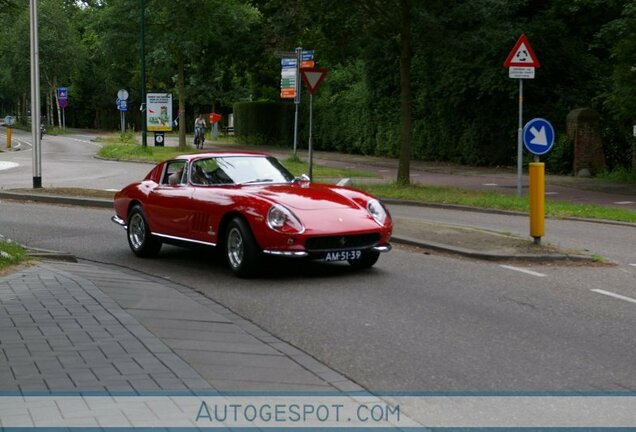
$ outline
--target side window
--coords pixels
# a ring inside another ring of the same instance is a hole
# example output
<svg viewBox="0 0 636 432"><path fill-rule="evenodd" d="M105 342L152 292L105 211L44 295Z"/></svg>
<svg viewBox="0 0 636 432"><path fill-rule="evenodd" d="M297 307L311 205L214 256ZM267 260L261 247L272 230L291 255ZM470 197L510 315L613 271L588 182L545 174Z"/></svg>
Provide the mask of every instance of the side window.
<svg viewBox="0 0 636 432"><path fill-rule="evenodd" d="M191 168L190 177L192 184L199 185L233 184L233 182L220 167L218 162L214 157L209 159L204 159L198 160L193 163Z"/></svg>
<svg viewBox="0 0 636 432"><path fill-rule="evenodd" d="M185 183L185 161L173 161L167 163L162 180L162 184L167 185L176 185Z"/></svg>

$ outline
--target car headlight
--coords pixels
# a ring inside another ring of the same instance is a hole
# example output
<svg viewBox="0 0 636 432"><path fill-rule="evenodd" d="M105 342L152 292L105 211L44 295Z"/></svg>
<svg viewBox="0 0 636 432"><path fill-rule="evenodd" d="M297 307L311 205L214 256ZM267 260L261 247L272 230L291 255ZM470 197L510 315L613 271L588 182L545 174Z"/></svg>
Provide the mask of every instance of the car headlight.
<svg viewBox="0 0 636 432"><path fill-rule="evenodd" d="M369 213L373 218L380 226L384 226L385 223L388 216L387 212L383 205L376 199L373 199L367 202L367 209Z"/></svg>
<svg viewBox="0 0 636 432"><path fill-rule="evenodd" d="M288 209L281 205L275 204L269 209L267 220L268 226L272 229L276 231L288 234L294 233L295 234L303 232L305 228L298 218Z"/></svg>

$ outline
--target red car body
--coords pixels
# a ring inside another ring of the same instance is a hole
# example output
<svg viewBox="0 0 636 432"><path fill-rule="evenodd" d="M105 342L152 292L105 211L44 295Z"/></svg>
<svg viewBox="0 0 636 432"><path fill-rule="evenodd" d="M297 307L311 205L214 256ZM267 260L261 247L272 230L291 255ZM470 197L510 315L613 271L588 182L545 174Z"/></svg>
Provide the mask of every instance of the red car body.
<svg viewBox="0 0 636 432"><path fill-rule="evenodd" d="M186 155L159 164L141 181L129 185L115 195L114 205L116 215L113 220L126 228L131 249L139 256L150 256L158 253L161 243L190 243L224 247L230 266L240 277L253 274L263 254L334 261L348 260L353 266L372 267L380 253L391 249L389 242L392 231L392 220L387 210L370 195L350 188L312 183L306 179L295 179L271 156L260 153L236 152L217 152ZM259 179L256 171L266 172L269 178ZM240 262L233 262L232 253Z"/></svg>

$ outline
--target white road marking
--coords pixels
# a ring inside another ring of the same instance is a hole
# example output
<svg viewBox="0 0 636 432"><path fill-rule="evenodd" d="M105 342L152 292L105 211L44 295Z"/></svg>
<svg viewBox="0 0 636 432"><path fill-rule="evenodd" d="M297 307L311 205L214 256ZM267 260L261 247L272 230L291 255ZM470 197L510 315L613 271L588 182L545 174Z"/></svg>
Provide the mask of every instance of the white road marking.
<svg viewBox="0 0 636 432"><path fill-rule="evenodd" d="M628 264L631 266L636 267L636 263L630 263L632 264Z"/></svg>
<svg viewBox="0 0 636 432"><path fill-rule="evenodd" d="M2 161L0 161L0 171L9 169L14 168L19 166L19 164L14 162Z"/></svg>
<svg viewBox="0 0 636 432"><path fill-rule="evenodd" d="M546 277L547 275L522 268L512 266L504 265L500 265L500 267L511 270L516 271L534 276L541 277Z"/></svg>
<svg viewBox="0 0 636 432"><path fill-rule="evenodd" d="M481 185L485 186L498 186L498 184L494 183L486 183Z"/></svg>
<svg viewBox="0 0 636 432"><path fill-rule="evenodd" d="M120 190L118 189L104 189L104 191L113 192L117 192Z"/></svg>
<svg viewBox="0 0 636 432"><path fill-rule="evenodd" d="M545 195L557 195L560 193L556 192L545 192Z"/></svg>
<svg viewBox="0 0 636 432"><path fill-rule="evenodd" d="M598 289L592 289L591 291L608 296L613 297L618 299L636 304L636 299L624 296L607 291Z"/></svg>
<svg viewBox="0 0 636 432"><path fill-rule="evenodd" d="M624 205L634 204L636 202L630 201L621 201L617 202L613 202L615 203L613 204Z"/></svg>
<svg viewBox="0 0 636 432"><path fill-rule="evenodd" d="M100 143L88 140L75 138L68 138L75 141L89 144L102 147Z"/></svg>

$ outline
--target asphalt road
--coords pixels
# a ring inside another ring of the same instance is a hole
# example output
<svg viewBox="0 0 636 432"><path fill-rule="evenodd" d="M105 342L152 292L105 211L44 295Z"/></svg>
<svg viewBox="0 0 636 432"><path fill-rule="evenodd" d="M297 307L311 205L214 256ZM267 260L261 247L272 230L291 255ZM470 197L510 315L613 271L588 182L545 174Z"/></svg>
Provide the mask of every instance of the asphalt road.
<svg viewBox="0 0 636 432"><path fill-rule="evenodd" d="M612 267L560 267L542 266L505 268L501 265L433 255L401 247L382 257L374 270L354 273L347 265L298 264L279 263L261 280L242 280L232 277L221 260L212 253L169 247L155 260L135 259L129 251L123 230L110 222L108 210L4 202L0 204L0 232L28 245L68 251L86 259L112 263L168 278L202 292L278 336L299 347L369 389L381 391L636 391L636 347L633 329L636 324L636 304L592 290L597 289L636 299L636 267L623 264Z"/></svg>
<svg viewBox="0 0 636 432"><path fill-rule="evenodd" d="M44 135L42 142L42 169L41 174L43 187L81 187L101 189L120 189L133 181L144 177L152 169L152 164L123 163L99 160L94 157L101 144L94 142L95 135L84 133L62 136ZM32 163L33 157L30 133L13 129L13 146L21 150L0 153L0 188L6 189L23 188L31 188L33 184L33 168ZM4 128L0 128L0 147L5 148L6 144L6 139L4 135ZM16 164L8 169L2 169L2 163Z"/></svg>

